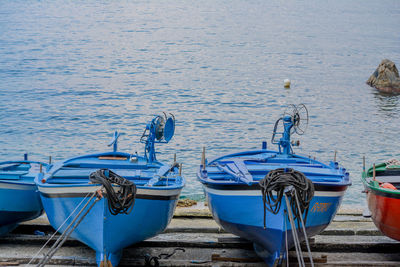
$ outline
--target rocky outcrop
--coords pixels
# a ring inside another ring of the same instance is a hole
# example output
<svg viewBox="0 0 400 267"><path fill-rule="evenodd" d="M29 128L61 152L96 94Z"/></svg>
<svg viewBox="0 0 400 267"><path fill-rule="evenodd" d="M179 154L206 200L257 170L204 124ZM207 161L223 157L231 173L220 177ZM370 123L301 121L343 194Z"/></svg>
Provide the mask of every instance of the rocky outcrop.
<svg viewBox="0 0 400 267"><path fill-rule="evenodd" d="M395 65L395 63L385 58L379 65L375 71L370 77L367 82L370 86L374 87L383 92L390 93L400 93L400 80L399 73Z"/></svg>

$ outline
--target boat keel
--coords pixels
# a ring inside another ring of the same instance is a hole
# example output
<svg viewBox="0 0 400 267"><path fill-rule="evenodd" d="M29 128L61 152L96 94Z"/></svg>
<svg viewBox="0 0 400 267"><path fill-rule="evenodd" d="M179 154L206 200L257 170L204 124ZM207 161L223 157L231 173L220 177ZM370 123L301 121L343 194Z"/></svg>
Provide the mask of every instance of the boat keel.
<svg viewBox="0 0 400 267"><path fill-rule="evenodd" d="M96 252L96 261L98 266L101 267L114 267L118 265L122 256L122 250L119 250L119 251L111 253L100 252Z"/></svg>
<svg viewBox="0 0 400 267"><path fill-rule="evenodd" d="M0 226L0 236L4 235L10 232L15 229L18 225L17 223L13 223L11 224Z"/></svg>
<svg viewBox="0 0 400 267"><path fill-rule="evenodd" d="M259 257L263 259L268 266L277 266L278 263L281 256L279 251L274 251L276 252L272 253L260 245L256 244L258 243L253 243L253 246L254 250Z"/></svg>

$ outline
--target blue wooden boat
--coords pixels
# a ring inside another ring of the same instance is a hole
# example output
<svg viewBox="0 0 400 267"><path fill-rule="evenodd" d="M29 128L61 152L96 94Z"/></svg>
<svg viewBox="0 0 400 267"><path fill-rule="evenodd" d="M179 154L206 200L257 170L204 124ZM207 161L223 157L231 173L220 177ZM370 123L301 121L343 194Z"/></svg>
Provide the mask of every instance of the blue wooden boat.
<svg viewBox="0 0 400 267"><path fill-rule="evenodd" d="M68 232L73 237L86 244L96 251L96 260L99 266L117 266L120 260L123 248L151 237L163 232L172 218L177 201L185 182L180 173L181 167L174 161L171 166L156 160L155 143L168 143L174 134L175 122L173 117L155 116L153 120L148 123L141 139L145 146L144 156L117 151L117 142L119 135L116 131L112 143L114 151L81 156L66 160L51 167L43 179L36 180L45 210L52 226L64 234ZM130 205L119 206L112 202L112 196L124 190L126 184L131 191L120 198L123 203L127 198ZM100 175L110 179L117 177L123 182L111 181L108 186L92 180Z"/></svg>
<svg viewBox="0 0 400 267"><path fill-rule="evenodd" d="M318 234L330 224L338 209L346 189L351 184L348 172L335 161L326 164L311 158L295 154L292 147L300 143L291 141L291 133L303 134L308 124L308 110L303 104L296 106L292 105L288 111L276 122L271 142L278 145L278 151L268 150L265 142L260 150L245 151L222 156L208 161L203 148L202 163L196 175L203 186L210 209L215 220L227 231L253 242L255 250L265 261L270 266L286 261L287 250L295 246L308 237ZM282 128L283 132L276 132ZM304 236L303 229L307 232Z"/></svg>
<svg viewBox="0 0 400 267"><path fill-rule="evenodd" d="M34 179L41 171L42 168L44 172L47 164L40 162L26 160L28 159L26 154L24 161L8 161L0 162L0 236L11 231L21 222L33 219L41 215L43 211L43 207L41 203L39 194Z"/></svg>

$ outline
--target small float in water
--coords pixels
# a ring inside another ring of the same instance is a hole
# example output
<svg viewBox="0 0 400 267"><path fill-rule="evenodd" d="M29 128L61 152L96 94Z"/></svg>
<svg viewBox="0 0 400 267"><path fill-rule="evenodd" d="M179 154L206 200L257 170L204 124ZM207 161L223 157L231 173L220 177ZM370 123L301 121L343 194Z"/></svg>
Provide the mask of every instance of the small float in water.
<svg viewBox="0 0 400 267"><path fill-rule="evenodd" d="M299 264L304 263L300 249L300 242L323 231L331 222L339 207L346 189L351 184L348 172L335 161L326 164L311 158L298 155L293 152L292 146L300 144L296 142L291 142L292 133L303 134L308 124L308 112L305 105L301 104L297 106L291 105L287 111L276 121L272 137L272 143L278 145L278 151L268 150L265 142L260 150L245 151L227 155L215 159L207 160L203 148L202 163L197 174L198 178L203 185L210 209L215 220L227 231L253 242L256 253L270 266L283 262L287 257L289 248L295 247L298 252ZM278 128L284 128L280 133Z"/></svg>
<svg viewBox="0 0 400 267"><path fill-rule="evenodd" d="M21 222L34 219L42 214L43 208L34 178L46 168L47 164L40 162L27 160L27 154L25 154L23 161L8 161L0 162L0 236L11 231Z"/></svg>
<svg viewBox="0 0 400 267"><path fill-rule="evenodd" d="M368 207L373 221L379 230L385 235L393 239L400 241L400 161L396 160L391 160L386 162L375 165L375 164L367 170L364 169L362 175L362 181L366 190L365 190L367 197Z"/></svg>
<svg viewBox="0 0 400 267"><path fill-rule="evenodd" d="M175 122L173 115L165 116L156 116L148 123L140 141L145 144L145 152L143 156L116 151L119 134L115 132L113 141L109 144L113 146L113 151L76 157L51 166L48 173L42 178L38 176L36 180L45 211L52 226L60 232L62 239L70 236L79 240L96 251L96 260L99 266L117 266L120 260L123 248L156 235L164 231L171 219L179 196L185 182L181 174L181 165L175 161L170 165L161 162L156 159L155 143L168 143L174 134ZM42 267L63 242L58 240L37 265Z"/></svg>

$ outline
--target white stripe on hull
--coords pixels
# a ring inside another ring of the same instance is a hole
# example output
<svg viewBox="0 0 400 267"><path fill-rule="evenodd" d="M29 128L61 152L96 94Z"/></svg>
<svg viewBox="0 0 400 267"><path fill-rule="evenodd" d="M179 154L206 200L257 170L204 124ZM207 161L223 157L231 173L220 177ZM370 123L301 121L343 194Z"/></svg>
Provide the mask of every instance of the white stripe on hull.
<svg viewBox="0 0 400 267"><path fill-rule="evenodd" d="M0 189L7 189L20 190L24 190L29 191L34 190L36 189L36 185L30 184L13 183L7 182L8 183L2 182L0 182Z"/></svg>
<svg viewBox="0 0 400 267"><path fill-rule="evenodd" d="M88 193L92 193L101 188L101 186L97 185L93 186L84 186L62 187L45 187L39 186L39 190L41 193L48 194L60 194L83 193L87 194ZM156 189L145 189L137 188L137 194L140 195L166 196L174 196L179 194L181 190L181 189L164 190Z"/></svg>
<svg viewBox="0 0 400 267"><path fill-rule="evenodd" d="M208 193L215 194L215 195L234 196L262 196L261 190L221 190L209 188L205 186L203 186L204 190ZM344 195L345 191L346 190L342 191L315 191L313 196L330 197L339 197Z"/></svg>

